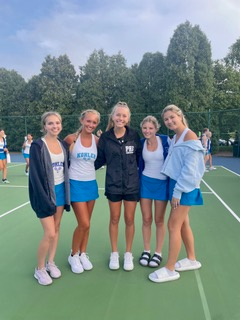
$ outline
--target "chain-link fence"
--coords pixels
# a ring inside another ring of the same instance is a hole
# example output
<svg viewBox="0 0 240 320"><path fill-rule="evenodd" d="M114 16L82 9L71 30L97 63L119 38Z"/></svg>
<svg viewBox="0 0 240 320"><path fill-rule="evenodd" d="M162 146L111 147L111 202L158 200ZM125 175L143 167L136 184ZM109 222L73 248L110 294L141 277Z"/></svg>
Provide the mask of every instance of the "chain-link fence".
<svg viewBox="0 0 240 320"><path fill-rule="evenodd" d="M209 110L206 112L190 112L185 114L189 124L189 127L198 135L200 135L203 128L208 127L213 133L212 139L215 152L218 150L219 145L225 145L234 144L239 146L240 120L240 109L232 109L230 110L223 110L213 111ZM4 129L7 136L7 140L10 151L20 151L25 137L27 133L31 133L34 139L41 137L41 115L36 115L32 116L4 116L0 117L0 128ZM79 127L79 115L62 115L63 123L63 129L60 138L63 138L67 135L76 131ZM133 113L131 117L131 127L135 128L141 135L140 124L143 119L149 114L143 114ZM153 113L151 114L157 118L161 125L159 132L172 136L174 132L169 132L162 122L161 115L161 111L158 113ZM97 129L101 128L104 132L106 128L108 120L108 115L101 115L101 121Z"/></svg>

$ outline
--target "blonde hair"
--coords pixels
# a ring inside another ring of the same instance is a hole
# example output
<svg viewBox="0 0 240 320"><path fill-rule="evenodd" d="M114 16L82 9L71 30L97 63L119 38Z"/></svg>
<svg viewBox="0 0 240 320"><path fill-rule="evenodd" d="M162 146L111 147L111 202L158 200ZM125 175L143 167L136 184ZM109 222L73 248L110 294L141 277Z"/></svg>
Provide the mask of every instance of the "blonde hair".
<svg viewBox="0 0 240 320"><path fill-rule="evenodd" d="M41 117L41 128L42 126L41 132L46 133L46 131L44 127L45 127L46 123L48 117L53 115L59 118L59 119L62 124L62 118L60 114L58 112L54 111L47 111L49 112L45 112Z"/></svg>
<svg viewBox="0 0 240 320"><path fill-rule="evenodd" d="M92 114L96 115L96 116L98 119L98 125L100 122L100 114L97 110L93 109L87 109L83 111L82 111L79 117L79 121L83 120L87 114L91 113ZM79 134L82 130L82 124L78 130L77 130L76 134Z"/></svg>
<svg viewBox="0 0 240 320"><path fill-rule="evenodd" d="M130 120L131 114L130 110L126 102L123 102L119 101L112 109L111 113L109 114L109 118L107 126L106 131L110 130L113 126L114 128L114 123L112 119L112 118L116 111L118 107L121 107L126 108L127 112L128 110L129 116L129 120L127 124L129 125L130 124Z"/></svg>
<svg viewBox="0 0 240 320"><path fill-rule="evenodd" d="M171 104L173 105L169 105L164 108L161 115L163 119L165 113L169 111L173 112L178 115L182 120L182 124L183 122L184 126L188 127L188 123L181 109L175 105Z"/></svg>
<svg viewBox="0 0 240 320"><path fill-rule="evenodd" d="M98 119L98 125L100 121L100 114L97 110L93 109L87 109L83 111L82 111L79 117L79 121L83 120L87 114L91 113L92 114L96 115ZM72 151L74 145L80 134L82 130L82 124L77 131L75 133L75 138L73 142L71 144L69 148L70 151Z"/></svg>
<svg viewBox="0 0 240 320"><path fill-rule="evenodd" d="M141 129L146 122L152 123L155 127L157 131L158 129L159 131L160 125L158 121L154 116L148 115L150 116L146 116L142 121L140 125Z"/></svg>

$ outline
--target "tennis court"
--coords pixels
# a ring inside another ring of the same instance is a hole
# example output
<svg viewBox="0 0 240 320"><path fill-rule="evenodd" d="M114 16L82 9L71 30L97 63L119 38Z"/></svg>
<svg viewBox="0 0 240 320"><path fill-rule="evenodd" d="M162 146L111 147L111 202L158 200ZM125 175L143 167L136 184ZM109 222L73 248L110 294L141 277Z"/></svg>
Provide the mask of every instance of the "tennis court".
<svg viewBox="0 0 240 320"><path fill-rule="evenodd" d="M136 213L136 230L133 248L135 267L132 272L127 272L122 269L112 271L108 269L108 261L110 253L110 244L108 234L109 209L104 194L104 185L105 169L97 170L97 177L100 196L96 203L93 215L88 249L88 253L94 266L93 270L78 275L71 272L67 260L70 250L73 230L76 224L73 212L63 214L60 238L56 259L56 263L62 271L62 278L54 280L51 286L45 287L39 285L33 275L36 264L36 255L38 243L42 235L41 226L29 204L27 184L28 179L24 174L24 162L14 162L8 165L8 178L11 184L0 186L1 203L0 210L0 315L0 320L68 320L82 319L89 320L143 320L147 319L154 320L164 319L171 320L240 320L240 278L239 274L240 256L240 171L240 159L213 159L218 169L205 174L201 186L205 204L201 207L192 207L190 217L195 239L197 258L202 262L202 269L183 273L179 280L167 283L158 284L148 281L148 275L153 269L141 267L137 262L143 248L141 232L141 214L139 204ZM121 221L119 240L120 257L123 263L124 243L124 226ZM167 257L168 235L166 238L163 253L163 259ZM186 257L183 248L179 258ZM166 221L169 213L169 206L166 215Z"/></svg>

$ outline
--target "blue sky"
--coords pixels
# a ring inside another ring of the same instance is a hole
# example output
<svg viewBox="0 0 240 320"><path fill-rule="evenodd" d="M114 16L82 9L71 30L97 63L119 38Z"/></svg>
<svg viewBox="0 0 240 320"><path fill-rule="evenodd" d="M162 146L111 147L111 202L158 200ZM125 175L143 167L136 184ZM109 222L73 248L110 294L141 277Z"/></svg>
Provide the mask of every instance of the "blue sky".
<svg viewBox="0 0 240 320"><path fill-rule="evenodd" d="M220 59L226 56L230 47L240 36L240 0L121 0L0 0L0 66L9 70L14 69L27 80L40 73L41 65L48 54L57 57L62 54L67 54L78 73L78 67L85 64L90 54L96 49L103 49L105 53L111 55L116 54L120 51L126 59L128 65L140 62L144 53L149 52L153 53L158 51L165 54L171 38L178 25L188 20L193 25L197 24L206 35L212 46L212 59Z"/></svg>

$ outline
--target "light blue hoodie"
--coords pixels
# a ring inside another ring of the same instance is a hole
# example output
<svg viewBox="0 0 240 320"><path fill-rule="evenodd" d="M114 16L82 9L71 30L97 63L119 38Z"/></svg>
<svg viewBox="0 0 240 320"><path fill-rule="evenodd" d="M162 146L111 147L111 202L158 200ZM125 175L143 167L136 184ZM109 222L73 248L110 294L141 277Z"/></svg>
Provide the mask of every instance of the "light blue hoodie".
<svg viewBox="0 0 240 320"><path fill-rule="evenodd" d="M205 170L204 159L204 148L199 140L189 140L181 143L170 146L168 155L164 163L163 168L161 172L171 178L177 181L173 193L173 198L181 199L182 192L187 193L192 191L196 188L199 188L201 180L203 176Z"/></svg>

